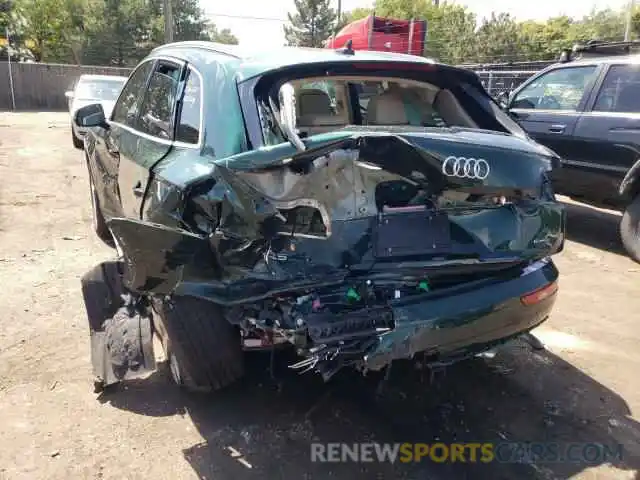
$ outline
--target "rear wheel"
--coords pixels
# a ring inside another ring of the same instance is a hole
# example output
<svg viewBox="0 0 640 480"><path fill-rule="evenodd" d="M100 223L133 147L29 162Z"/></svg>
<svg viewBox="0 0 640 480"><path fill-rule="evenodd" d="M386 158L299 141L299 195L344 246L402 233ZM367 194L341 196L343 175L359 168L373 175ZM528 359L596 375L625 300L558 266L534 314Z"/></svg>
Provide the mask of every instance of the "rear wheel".
<svg viewBox="0 0 640 480"><path fill-rule="evenodd" d="M191 391L208 392L224 388L242 377L244 373L244 360L239 331L225 319L219 306L210 302L190 297L174 297L154 300L154 311L159 318L154 322L163 339L171 375L177 384Z"/></svg>
<svg viewBox="0 0 640 480"><path fill-rule="evenodd" d="M83 149L84 147L84 143L82 138L77 137L72 127L71 131L73 146L78 149Z"/></svg>
<svg viewBox="0 0 640 480"><path fill-rule="evenodd" d="M635 261L640 262L640 193L634 199L627 207L623 215L620 225L620 232L623 244L628 253Z"/></svg>

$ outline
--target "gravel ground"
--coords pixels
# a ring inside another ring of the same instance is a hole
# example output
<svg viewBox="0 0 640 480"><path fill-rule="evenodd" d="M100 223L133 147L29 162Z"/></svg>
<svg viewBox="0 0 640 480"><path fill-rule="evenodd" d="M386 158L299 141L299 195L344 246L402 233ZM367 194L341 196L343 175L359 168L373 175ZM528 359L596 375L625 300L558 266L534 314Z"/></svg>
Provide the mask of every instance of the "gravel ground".
<svg viewBox="0 0 640 480"><path fill-rule="evenodd" d="M639 266L624 256L617 232L619 214L568 201L570 242L556 260L561 273L560 294L553 317L536 331L549 349L535 353L526 344L514 343L491 359L476 359L452 367L432 378L410 365L399 365L380 398L373 396L377 383L348 373L325 385L312 374L297 378L279 361L276 381L271 380L264 355L251 356L246 380L224 392L206 397L186 395L173 386L164 365L147 379L130 382L107 394L93 394L90 366L88 328L80 292L80 276L94 264L113 255L91 232L87 173L80 153L72 148L67 115L46 113L0 114L0 419L0 478L51 479L87 478L224 479L261 478L611 478L640 479L640 327ZM310 462L309 442L432 442L436 440L490 442L523 441L621 443L625 449L622 460L592 463L482 464L323 464Z"/></svg>

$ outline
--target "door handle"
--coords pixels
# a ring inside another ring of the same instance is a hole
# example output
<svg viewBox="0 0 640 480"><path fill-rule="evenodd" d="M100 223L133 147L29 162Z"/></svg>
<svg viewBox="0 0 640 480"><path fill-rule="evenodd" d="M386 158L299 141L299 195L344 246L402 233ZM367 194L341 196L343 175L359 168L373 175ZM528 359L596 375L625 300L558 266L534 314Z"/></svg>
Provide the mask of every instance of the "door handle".
<svg viewBox="0 0 640 480"><path fill-rule="evenodd" d="M566 126L566 125L557 124L555 125L551 125L548 130L549 132L553 133L557 133L559 134L564 133Z"/></svg>
<svg viewBox="0 0 640 480"><path fill-rule="evenodd" d="M133 192L134 196L138 197L142 197L144 194L144 190L142 186L141 182L137 182L137 183L133 188Z"/></svg>

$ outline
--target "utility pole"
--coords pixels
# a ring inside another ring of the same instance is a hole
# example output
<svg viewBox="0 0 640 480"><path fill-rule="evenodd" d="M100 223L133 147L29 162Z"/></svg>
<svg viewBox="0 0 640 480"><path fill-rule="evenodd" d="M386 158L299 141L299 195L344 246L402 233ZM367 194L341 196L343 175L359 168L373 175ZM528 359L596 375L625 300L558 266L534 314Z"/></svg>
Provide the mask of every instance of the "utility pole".
<svg viewBox="0 0 640 480"><path fill-rule="evenodd" d="M174 26L172 8L172 0L164 0L164 35L165 43L173 43L173 30Z"/></svg>
<svg viewBox="0 0 640 480"><path fill-rule="evenodd" d="M15 93L14 88L12 71L11 62L11 45L9 29L7 26L6 30L7 47L8 69L11 96L12 104L12 110L16 110L15 97Z"/></svg>
<svg viewBox="0 0 640 480"><path fill-rule="evenodd" d="M437 7L439 7L439 0L433 0L433 5Z"/></svg>
<svg viewBox="0 0 640 480"><path fill-rule="evenodd" d="M635 2L635 0L630 0L629 7L627 14L627 15L624 40L626 42L630 41L631 32L632 20Z"/></svg>

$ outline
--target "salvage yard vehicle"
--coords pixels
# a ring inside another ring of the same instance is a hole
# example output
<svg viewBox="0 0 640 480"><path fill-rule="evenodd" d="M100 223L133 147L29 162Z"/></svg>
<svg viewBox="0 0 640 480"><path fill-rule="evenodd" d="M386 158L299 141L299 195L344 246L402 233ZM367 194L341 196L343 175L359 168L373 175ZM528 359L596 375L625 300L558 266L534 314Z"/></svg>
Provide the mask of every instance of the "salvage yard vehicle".
<svg viewBox="0 0 640 480"><path fill-rule="evenodd" d="M617 208L624 213L620 223L620 235L624 246L631 258L640 263L640 53L631 54L631 47L640 48L640 42L596 42L574 47L575 61L566 51L565 61L548 67L532 77L511 93L504 106L535 140L552 149L561 156L562 168L555 170L552 179L555 192L601 206Z"/></svg>
<svg viewBox="0 0 640 480"><path fill-rule="evenodd" d="M71 119L71 127L72 141L74 148L83 149L83 136L85 132L84 128L76 124L73 120L76 112L84 106L101 103L105 116L108 116L122 87L126 81L127 77L108 75L83 74L77 80L74 87L65 93L68 103L69 111Z"/></svg>
<svg viewBox="0 0 640 480"><path fill-rule="evenodd" d="M486 93L475 74L425 59L396 53L291 48L245 54L239 47L203 42L181 42L158 47L132 72L108 120L99 104L80 108L75 120L88 129L85 143L96 234L117 250L117 259L99 264L81 279L90 326L93 368L100 388L155 368L151 338L156 333L162 342L174 380L189 389L210 391L230 384L243 375L243 350L291 346L301 358L292 368L319 372L327 381L343 367L380 371L396 360L420 355L428 364L454 361L481 353L534 328L546 320L556 299L558 272L550 257L564 248L565 208L555 200L548 176L559 157L533 141ZM358 98L366 90L366 106Z"/></svg>

